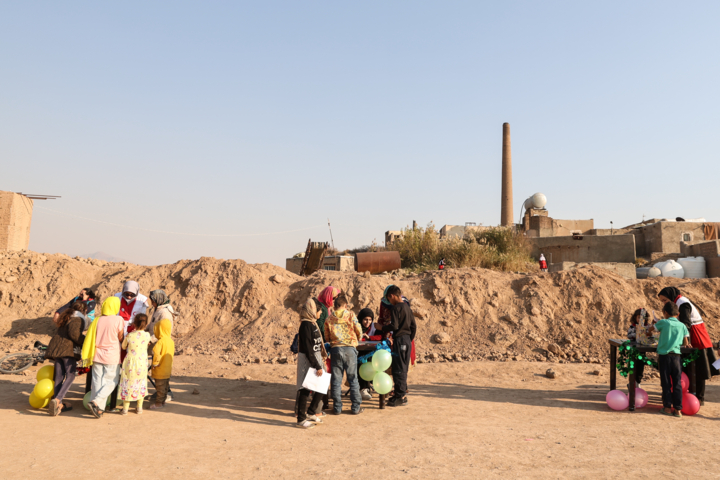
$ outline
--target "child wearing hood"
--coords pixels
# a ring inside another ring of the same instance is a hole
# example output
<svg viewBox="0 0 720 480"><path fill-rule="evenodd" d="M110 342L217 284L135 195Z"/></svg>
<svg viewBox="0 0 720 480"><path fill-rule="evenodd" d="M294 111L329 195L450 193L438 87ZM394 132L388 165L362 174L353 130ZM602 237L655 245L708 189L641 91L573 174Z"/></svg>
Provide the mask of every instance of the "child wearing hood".
<svg viewBox="0 0 720 480"><path fill-rule="evenodd" d="M156 390L157 392L154 404L150 406L150 409L158 409L164 407L168 392L169 380L171 376L173 359L175 351L174 341L171 338L172 324L169 320L163 319L154 326L154 335L158 340L153 348L152 377L155 381Z"/></svg>

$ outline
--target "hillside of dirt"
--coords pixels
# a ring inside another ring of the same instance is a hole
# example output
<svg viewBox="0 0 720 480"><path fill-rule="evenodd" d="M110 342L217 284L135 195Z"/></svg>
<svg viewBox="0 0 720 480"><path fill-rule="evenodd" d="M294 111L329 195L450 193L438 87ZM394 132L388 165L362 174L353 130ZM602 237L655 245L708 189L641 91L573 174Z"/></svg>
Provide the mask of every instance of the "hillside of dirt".
<svg viewBox="0 0 720 480"><path fill-rule="evenodd" d="M661 305L655 296L660 287L676 285L701 308L712 338L718 340L717 319L720 315L720 279L692 280L665 279L627 280L603 269L588 267L569 272L518 274L471 268L411 274L396 273L377 275L321 271L305 279L271 264L248 264L244 261L204 258L151 267L24 251L0 253L0 352L28 349L36 339L47 343L56 329L51 320L52 313L84 287L91 287L103 298L118 292L127 279L138 280L143 294L160 287L168 293L178 314L174 334L179 354L218 356L220 360L235 363L292 363L294 359L288 348L298 327L298 307L309 295L317 295L327 284L339 287L348 294L355 312L368 305L377 311L383 290L390 283L398 285L411 302L418 322L417 353L422 362L490 360L519 360L599 363L607 360L607 339L624 337L630 312L642 306L659 312Z"/></svg>

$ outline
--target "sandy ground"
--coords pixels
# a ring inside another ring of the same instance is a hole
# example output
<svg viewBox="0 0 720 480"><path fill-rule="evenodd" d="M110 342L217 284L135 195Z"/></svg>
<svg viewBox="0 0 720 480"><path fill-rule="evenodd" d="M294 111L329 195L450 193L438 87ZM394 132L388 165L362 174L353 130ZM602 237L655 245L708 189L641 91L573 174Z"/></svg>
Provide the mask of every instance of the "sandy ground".
<svg viewBox="0 0 720 480"><path fill-rule="evenodd" d="M610 478L649 478L661 475L668 478L720 478L717 459L720 410L720 389L716 382L708 384L706 405L698 415L680 420L659 415L659 380L647 382L651 405L634 413L609 411L604 402L608 381L607 365L492 362L419 365L410 372L410 403L405 407L380 410L376 399L366 403L363 415L326 416L325 423L307 432L294 427L295 367L290 365L233 366L211 357L177 357L172 383L177 399L163 411L127 415L107 414L97 421L80 404L85 378L77 379L68 398L75 406L74 410L55 418L28 406L28 397L35 382L34 371L28 376L0 376L0 423L2 430L0 469L3 478L152 478L297 478L301 476L336 478ZM560 374L554 381L542 376L550 365ZM601 376L591 375L599 367Z"/></svg>

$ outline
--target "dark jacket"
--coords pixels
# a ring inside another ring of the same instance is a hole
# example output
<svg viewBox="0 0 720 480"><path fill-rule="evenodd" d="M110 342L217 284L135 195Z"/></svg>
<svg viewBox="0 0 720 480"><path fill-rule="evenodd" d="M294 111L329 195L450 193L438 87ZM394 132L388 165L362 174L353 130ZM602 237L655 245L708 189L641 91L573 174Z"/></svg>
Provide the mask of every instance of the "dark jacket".
<svg viewBox="0 0 720 480"><path fill-rule="evenodd" d="M298 348L299 353L305 354L313 368L317 370L322 368L322 337L316 325L308 321L302 321L299 329Z"/></svg>
<svg viewBox="0 0 720 480"><path fill-rule="evenodd" d="M401 302L393 306L391 313L391 322L383 327L383 332L392 332L394 337L409 335L413 341L416 333L416 322L410 306L406 302Z"/></svg>
<svg viewBox="0 0 720 480"><path fill-rule="evenodd" d="M67 357L74 358L73 347L78 346L82 347L84 340L82 333L84 324L82 318L78 317L73 317L63 326L59 328L57 333L52 338L46 352L45 359L57 359Z"/></svg>

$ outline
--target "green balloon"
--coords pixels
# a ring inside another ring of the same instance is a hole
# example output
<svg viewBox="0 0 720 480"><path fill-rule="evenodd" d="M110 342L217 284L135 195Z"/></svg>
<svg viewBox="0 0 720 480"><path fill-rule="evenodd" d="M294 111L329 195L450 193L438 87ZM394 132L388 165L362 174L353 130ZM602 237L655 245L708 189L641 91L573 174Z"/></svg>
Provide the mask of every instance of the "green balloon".
<svg viewBox="0 0 720 480"><path fill-rule="evenodd" d="M91 392L87 392L84 396L82 402L85 409L89 411L90 409L88 405L88 403L90 400Z"/></svg>
<svg viewBox="0 0 720 480"><path fill-rule="evenodd" d="M371 362L363 363L359 369L359 374L362 379L366 381L372 381L377 372L375 371Z"/></svg>
<svg viewBox="0 0 720 480"><path fill-rule="evenodd" d="M379 394L383 395L389 393L392 389L393 383L391 377L387 374L383 372L377 372L373 379L373 387L375 391Z"/></svg>
<svg viewBox="0 0 720 480"><path fill-rule="evenodd" d="M392 362L392 358L390 353L385 349L376 351L372 358L372 365L375 371L379 372L383 372L387 370L391 366Z"/></svg>

